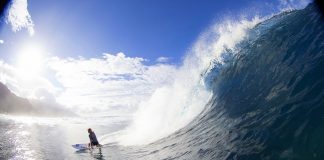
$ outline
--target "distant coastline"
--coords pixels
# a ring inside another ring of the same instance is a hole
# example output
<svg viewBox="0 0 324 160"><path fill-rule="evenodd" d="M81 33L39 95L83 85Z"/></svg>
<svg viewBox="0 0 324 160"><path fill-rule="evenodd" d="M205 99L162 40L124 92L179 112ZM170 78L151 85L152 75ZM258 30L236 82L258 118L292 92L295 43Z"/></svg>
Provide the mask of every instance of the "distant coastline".
<svg viewBox="0 0 324 160"><path fill-rule="evenodd" d="M36 100L29 100L25 98L20 97L11 92L6 85L0 82L0 114L20 115L41 116L77 116L72 111L65 109L57 104L48 104L44 102Z"/></svg>

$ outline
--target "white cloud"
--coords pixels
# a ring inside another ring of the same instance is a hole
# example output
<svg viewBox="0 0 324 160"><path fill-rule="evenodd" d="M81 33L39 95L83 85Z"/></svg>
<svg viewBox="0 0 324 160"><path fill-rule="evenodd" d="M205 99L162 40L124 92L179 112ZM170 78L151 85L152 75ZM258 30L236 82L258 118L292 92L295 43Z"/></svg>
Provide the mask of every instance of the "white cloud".
<svg viewBox="0 0 324 160"><path fill-rule="evenodd" d="M160 57L156 59L156 62L165 63L169 61L171 59L168 57Z"/></svg>
<svg viewBox="0 0 324 160"><path fill-rule="evenodd" d="M42 67L44 72L53 74L50 79L47 77L36 75L27 75L21 73L30 73L27 71L22 71L15 66L0 60L0 81L6 85L16 94L22 97L36 99L44 99L50 101L56 101L61 104L76 110L80 113L97 112L105 112L109 111L110 115L114 111L120 113L130 113L134 112L141 101L148 99L155 89L163 85L170 84L173 80L176 70L176 66L165 64L145 65L145 59L138 57L128 57L121 53L114 55L105 53L100 58L82 58L84 57L62 59L57 57L53 57L46 60L47 66Z"/></svg>
<svg viewBox="0 0 324 160"><path fill-rule="evenodd" d="M32 35L34 34L34 24L28 11L27 6L28 8L27 0L13 0L11 3L7 17L7 23L9 23L12 27L12 29L14 32L19 31L24 28L26 28L31 36Z"/></svg>
<svg viewBox="0 0 324 160"><path fill-rule="evenodd" d="M59 82L63 86L64 90L57 98L59 102L73 108L83 111L97 111L118 110L133 111L141 101L148 98L156 88L169 83L173 80L175 70L175 66L163 64L148 66L144 64L145 59L137 57L128 57L121 53L114 55L105 53L101 58L93 58L87 59L80 57L76 59L75 58L61 59L56 57L51 59L48 66L56 73L56 77Z"/></svg>
<svg viewBox="0 0 324 160"><path fill-rule="evenodd" d="M60 89L54 86L50 81L43 77L39 76L22 75L20 70L19 70L15 67L7 63L6 63L2 60L0 60L0 82L1 82L8 86L9 89L14 93L19 96L27 98L33 98L37 99L39 98L36 93L40 89L47 90L47 92L52 94L54 95L58 93Z"/></svg>
<svg viewBox="0 0 324 160"><path fill-rule="evenodd" d="M4 40L1 40L0 38L0 44L4 44Z"/></svg>

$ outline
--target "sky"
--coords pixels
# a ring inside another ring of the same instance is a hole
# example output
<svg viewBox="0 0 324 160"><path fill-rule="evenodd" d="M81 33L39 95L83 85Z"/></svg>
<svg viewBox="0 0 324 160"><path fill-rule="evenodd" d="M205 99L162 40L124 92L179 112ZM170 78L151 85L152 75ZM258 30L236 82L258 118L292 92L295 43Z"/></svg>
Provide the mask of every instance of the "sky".
<svg viewBox="0 0 324 160"><path fill-rule="evenodd" d="M191 69L185 66L197 62L204 61L202 53L210 50L202 51L200 40L212 28L227 21L239 22L243 19L252 21L256 16L261 17L272 15L284 9L304 7L310 1L304 0L280 0L276 1L270 0L261 1L257 0L204 0L200 1L186 0L167 1L163 0L64 0L12 0L0 23L0 82L4 83L15 93L20 96L32 99L40 99L46 101L56 101L65 106L73 108L80 108L88 112L114 110L116 114L126 111L133 113L142 102L148 100L160 88L173 85L180 75L192 74ZM191 54L196 55L189 58Z"/></svg>
<svg viewBox="0 0 324 160"><path fill-rule="evenodd" d="M250 14L251 10L259 10L257 14L263 15L276 10L278 5L277 3L270 1L233 0L219 1L205 0L200 2L183 0L169 1L133 0L132 1L120 0L82 0L84 1L73 0L65 1L41 0L28 1L28 11L33 23L33 36L28 36L28 29L12 34L10 26L3 27L0 37L7 42L7 46L1 46L0 53L11 52L15 52L12 48L20 46L28 41L34 41L37 43L42 43L51 54L61 57L76 57L80 55L87 58L94 57L100 57L103 52L114 53L122 52L132 57L138 56L153 61L161 57L171 57L175 63L180 62L181 58L195 41L198 35L215 21L227 15L232 15ZM260 8L268 8L266 11Z"/></svg>

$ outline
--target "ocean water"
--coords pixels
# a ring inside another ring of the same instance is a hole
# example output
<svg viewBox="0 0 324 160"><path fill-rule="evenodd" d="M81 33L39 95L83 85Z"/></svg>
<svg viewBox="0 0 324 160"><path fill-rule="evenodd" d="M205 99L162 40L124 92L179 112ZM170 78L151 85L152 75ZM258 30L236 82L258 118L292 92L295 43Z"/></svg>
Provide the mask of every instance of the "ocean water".
<svg viewBox="0 0 324 160"><path fill-rule="evenodd" d="M284 12L263 21L246 31L243 38L233 46L225 47L218 56L222 57L222 61L210 60L208 71L201 74L205 85L212 94L200 113L191 121L179 130L163 138L148 144L134 145L125 145L113 140L130 122L119 117L73 118L69 119L59 118L36 118L3 116L0 118L1 134L0 159L131 159L163 159L167 160L176 159L229 159L251 160L266 159L308 159L320 160L324 159L324 21L316 7L312 3L304 9ZM75 143L88 142L86 130L91 125L97 135L106 135L103 139L111 139L101 150L87 151L76 151L70 145ZM156 130L157 135L160 130ZM188 97L193 99L197 97Z"/></svg>
<svg viewBox="0 0 324 160"><path fill-rule="evenodd" d="M120 117L95 117L97 118L87 117L61 118L29 117L23 116L16 116L0 115L0 137L1 141L0 148L0 159L75 159L88 159L93 157L104 158L103 154L97 150L88 153L87 151L78 151L71 147L72 144L83 143L89 143L87 130L90 126L94 130L97 135L102 135L125 128L127 123L127 119Z"/></svg>

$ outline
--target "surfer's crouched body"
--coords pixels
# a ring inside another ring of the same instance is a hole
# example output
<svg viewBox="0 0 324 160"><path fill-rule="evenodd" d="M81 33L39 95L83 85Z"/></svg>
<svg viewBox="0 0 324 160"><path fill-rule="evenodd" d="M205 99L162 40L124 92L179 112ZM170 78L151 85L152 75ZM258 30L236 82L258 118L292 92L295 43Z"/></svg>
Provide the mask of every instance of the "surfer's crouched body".
<svg viewBox="0 0 324 160"><path fill-rule="evenodd" d="M100 145L95 134L90 127L88 130L90 140L89 147L93 148L93 146L101 147L100 146Z"/></svg>

